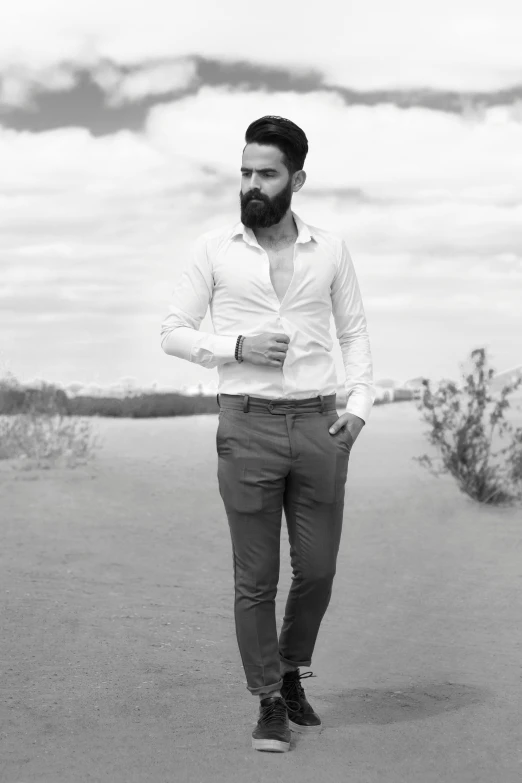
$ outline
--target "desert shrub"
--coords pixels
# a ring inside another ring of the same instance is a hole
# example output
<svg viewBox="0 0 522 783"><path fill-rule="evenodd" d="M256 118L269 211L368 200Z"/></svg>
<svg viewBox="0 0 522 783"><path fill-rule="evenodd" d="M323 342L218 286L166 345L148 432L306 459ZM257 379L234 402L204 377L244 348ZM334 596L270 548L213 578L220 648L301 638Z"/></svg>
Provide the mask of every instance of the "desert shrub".
<svg viewBox="0 0 522 783"><path fill-rule="evenodd" d="M394 397L393 402L405 401L410 401L414 399L414 394L412 390L408 389L396 388L394 391Z"/></svg>
<svg viewBox="0 0 522 783"><path fill-rule="evenodd" d="M0 415L7 415L19 413L34 413L67 415L68 411L68 399L66 394L63 390L49 383L42 383L39 387L22 386L13 375L11 374L0 380Z"/></svg>
<svg viewBox="0 0 522 783"><path fill-rule="evenodd" d="M441 468L435 468L430 457L426 455L413 458L437 476L447 472L455 478L461 491L480 503L499 505L511 505L522 498L522 426L514 429L510 423L504 420L504 411L511 406L507 397L522 384L522 376L512 383L506 384L499 394L491 391L491 381L495 374L493 369L488 367L485 349L481 348L471 352L472 371L467 374L463 371L464 385L459 388L453 381L442 381L433 392L428 381L424 381L425 390L421 399L415 402L424 420L432 427L427 437L440 453ZM494 453L492 443L495 432L502 438L507 435L513 435L510 444Z"/></svg>
<svg viewBox="0 0 522 783"><path fill-rule="evenodd" d="M93 456L94 450L98 445L98 438L92 434L92 423L87 420L68 416L67 403L57 389L46 383L41 390L24 389L16 380L11 377L0 381L0 393L5 407L0 408L0 460L12 459L40 467L49 467L54 464L62 464L69 467L85 462ZM20 412L13 412L12 405Z"/></svg>

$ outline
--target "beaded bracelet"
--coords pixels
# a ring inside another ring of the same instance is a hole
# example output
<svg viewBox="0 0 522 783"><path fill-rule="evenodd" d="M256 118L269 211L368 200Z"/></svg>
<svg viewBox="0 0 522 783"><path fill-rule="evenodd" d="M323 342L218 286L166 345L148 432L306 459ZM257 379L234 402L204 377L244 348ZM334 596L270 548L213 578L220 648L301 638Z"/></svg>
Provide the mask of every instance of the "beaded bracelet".
<svg viewBox="0 0 522 783"><path fill-rule="evenodd" d="M242 351L244 336L240 335L237 339L235 351L235 358L240 364L243 360L242 355Z"/></svg>

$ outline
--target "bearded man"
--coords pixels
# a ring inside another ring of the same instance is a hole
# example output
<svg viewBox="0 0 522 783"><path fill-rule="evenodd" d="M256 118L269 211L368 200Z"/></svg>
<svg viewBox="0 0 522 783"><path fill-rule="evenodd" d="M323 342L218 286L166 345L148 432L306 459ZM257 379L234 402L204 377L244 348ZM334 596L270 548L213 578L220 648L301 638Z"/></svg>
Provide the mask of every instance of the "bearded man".
<svg viewBox="0 0 522 783"><path fill-rule="evenodd" d="M350 453L375 401L372 360L366 319L354 266L344 240L330 232L304 223L291 208L292 196L306 184L304 165L309 143L302 129L286 118L265 115L247 127L241 167L240 222L202 235L195 243L193 252L174 289L170 310L161 327L161 346L166 353L219 371L219 422L216 436L218 483L231 534L235 596L234 611L237 641L249 691L260 699L258 721L252 735L253 749L282 752L290 749L291 730L304 733L321 731L321 720L307 699L300 681L313 673L300 674L300 668L310 666L321 622L330 601L343 520L345 488ZM282 511L288 528L293 579L279 636L276 629L275 600L278 582ZM345 367L347 408L339 417L336 402L337 376L331 350L330 320L332 313ZM209 306L215 334L202 333L198 330Z"/></svg>

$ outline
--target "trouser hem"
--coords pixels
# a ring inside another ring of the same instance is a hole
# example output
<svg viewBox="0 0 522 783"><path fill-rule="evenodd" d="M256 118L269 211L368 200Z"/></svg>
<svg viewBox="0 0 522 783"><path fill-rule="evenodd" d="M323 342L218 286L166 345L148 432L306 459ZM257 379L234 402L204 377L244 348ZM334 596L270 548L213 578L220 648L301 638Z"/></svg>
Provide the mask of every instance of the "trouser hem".
<svg viewBox="0 0 522 783"><path fill-rule="evenodd" d="M280 660L285 663L289 665L297 668L304 667L309 667L311 664L311 659L303 660L305 661L296 662L286 658L281 655L280 656Z"/></svg>
<svg viewBox="0 0 522 783"><path fill-rule="evenodd" d="M258 695L263 694L269 695L272 691L280 690L283 683L282 677L277 683L271 685L267 685L255 687L247 686L248 690L254 695Z"/></svg>

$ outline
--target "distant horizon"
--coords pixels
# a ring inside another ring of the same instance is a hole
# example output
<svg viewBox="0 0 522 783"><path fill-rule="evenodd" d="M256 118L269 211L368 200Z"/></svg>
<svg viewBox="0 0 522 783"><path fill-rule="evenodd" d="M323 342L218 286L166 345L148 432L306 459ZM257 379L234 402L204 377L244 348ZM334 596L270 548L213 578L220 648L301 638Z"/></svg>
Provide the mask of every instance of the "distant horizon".
<svg viewBox="0 0 522 783"><path fill-rule="evenodd" d="M212 394L217 393L218 384L217 379L206 383L200 382L178 385L168 385L153 381L146 383L138 383L137 379L129 376L123 377L116 381L106 384L101 384L93 382L69 381L65 383L37 377L22 380L15 376L15 380L23 386L37 386L43 384L48 384L64 390L74 386L84 389L88 388L99 389L115 389L122 390L126 388L138 391L157 389L161 391L182 392L199 389L204 393ZM393 388L398 389L404 388L406 384L425 379L435 384L445 381L458 381L463 377L431 377L423 375L417 375L401 380L397 380L393 378L381 378L374 380L374 385L381 389ZM492 380L493 381L518 373L522 374L522 364L495 373ZM339 383L337 390L338 396L343 394L343 384ZM7 376L0 375L0 381L5 380Z"/></svg>

